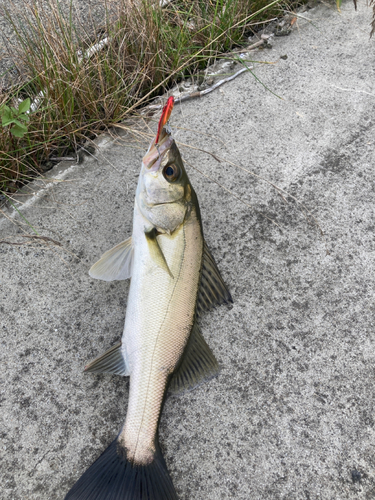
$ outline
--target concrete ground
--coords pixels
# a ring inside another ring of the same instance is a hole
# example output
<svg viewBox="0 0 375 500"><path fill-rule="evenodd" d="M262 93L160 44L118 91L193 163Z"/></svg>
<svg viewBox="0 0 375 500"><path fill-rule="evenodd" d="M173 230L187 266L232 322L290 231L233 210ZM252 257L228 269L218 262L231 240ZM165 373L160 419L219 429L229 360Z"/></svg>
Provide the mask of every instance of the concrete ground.
<svg viewBox="0 0 375 500"><path fill-rule="evenodd" d="M374 326L375 192L375 40L369 40L371 9L361 2L356 13L351 2L345 2L339 15L333 6L320 5L302 14L291 36L273 39L273 49L256 52L251 58L276 62L258 67L255 75L282 100L268 91L248 72L206 97L175 107L171 124L180 129L177 136L186 166L200 202L205 235L235 301L232 308L221 307L203 317L201 329L223 368L217 378L184 395L167 399L161 422L159 439L180 500L375 499L375 418L374 413L375 337ZM84 364L120 339L126 311L128 282L107 283L91 280L87 271L103 252L127 237L131 232L134 191L146 143L126 136L114 142L103 136L95 159L88 156L82 164L59 164L45 180L33 183L36 195L22 198L18 213L8 209L0 221L1 430L0 459L1 466L0 497L5 500L61 500L70 487L114 438L126 415L129 381L117 376L82 374ZM233 165L235 163L278 185L301 202L280 194L262 180ZM42 235L59 243L23 237L33 234L25 219ZM201 149L232 162L219 162ZM221 186L255 208L250 209Z"/></svg>

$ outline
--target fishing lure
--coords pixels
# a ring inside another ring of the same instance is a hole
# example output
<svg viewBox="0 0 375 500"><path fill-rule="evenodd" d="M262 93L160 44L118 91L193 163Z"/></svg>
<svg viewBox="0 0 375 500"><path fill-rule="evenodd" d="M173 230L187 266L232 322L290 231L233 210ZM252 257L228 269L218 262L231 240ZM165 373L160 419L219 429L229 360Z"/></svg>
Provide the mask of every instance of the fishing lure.
<svg viewBox="0 0 375 500"><path fill-rule="evenodd" d="M172 96L170 97L169 97L166 104L163 108L160 120L159 121L157 133L155 141L155 145L158 145L160 134L162 130L168 121L172 112L174 105L174 97Z"/></svg>

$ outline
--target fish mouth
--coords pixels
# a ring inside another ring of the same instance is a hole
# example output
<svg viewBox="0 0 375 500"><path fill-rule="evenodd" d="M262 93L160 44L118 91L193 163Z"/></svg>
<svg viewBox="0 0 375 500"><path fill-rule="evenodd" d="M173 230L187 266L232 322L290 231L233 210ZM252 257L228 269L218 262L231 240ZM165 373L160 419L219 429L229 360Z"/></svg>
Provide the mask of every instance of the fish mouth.
<svg viewBox="0 0 375 500"><path fill-rule="evenodd" d="M184 196L182 195L181 197L168 201L151 202L151 203L146 202L146 205L149 207L153 207L167 205L176 203L180 202L184 200Z"/></svg>
<svg viewBox="0 0 375 500"><path fill-rule="evenodd" d="M182 200L183 200L183 196L179 198L174 200L162 202L157 203L153 203L153 207L154 206L168 205L171 204L176 203Z"/></svg>
<svg viewBox="0 0 375 500"><path fill-rule="evenodd" d="M171 136L170 128L166 126L161 130L160 137L159 136L158 146L160 147L165 140L166 138ZM155 138L153 142L153 145L155 145L156 137Z"/></svg>
<svg viewBox="0 0 375 500"><path fill-rule="evenodd" d="M163 156L166 152L171 146L173 142L171 135L164 127L160 134L159 140L157 145L155 144L156 136L153 140L146 155L143 158L142 162L148 171L156 170L159 168L160 162Z"/></svg>

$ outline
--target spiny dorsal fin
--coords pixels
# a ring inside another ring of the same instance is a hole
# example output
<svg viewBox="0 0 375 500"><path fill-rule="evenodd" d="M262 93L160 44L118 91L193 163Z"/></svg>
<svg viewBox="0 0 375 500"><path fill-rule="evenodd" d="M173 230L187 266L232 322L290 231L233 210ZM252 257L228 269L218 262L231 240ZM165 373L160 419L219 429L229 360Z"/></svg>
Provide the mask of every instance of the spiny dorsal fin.
<svg viewBox="0 0 375 500"><path fill-rule="evenodd" d="M125 376L129 375L129 371L122 353L121 346L122 348L122 341L112 347L107 351L103 354L96 358L87 365L85 367L84 371L92 373L106 373L120 375Z"/></svg>
<svg viewBox="0 0 375 500"><path fill-rule="evenodd" d="M201 280L198 292L196 309L198 314L211 309L214 305L220 305L224 303L233 302L231 295L221 276L214 259L207 246L206 242L204 242L204 247L203 252L202 263Z"/></svg>
<svg viewBox="0 0 375 500"><path fill-rule="evenodd" d="M171 272L167 263L164 255L161 249L157 240L157 231L155 227L152 230L145 232L146 239L148 244L150 255L154 263L158 266L164 270L173 278L175 278Z"/></svg>
<svg viewBox="0 0 375 500"><path fill-rule="evenodd" d="M99 279L106 281L120 280L124 280L131 277L133 256L132 238L131 237L104 253L100 259L89 269L89 274L92 278Z"/></svg>
<svg viewBox="0 0 375 500"><path fill-rule="evenodd" d="M218 374L219 370L219 365L214 355L204 339L196 323L192 329L188 342L186 346L179 366L173 375L168 390L174 393L192 389L201 383L209 379Z"/></svg>

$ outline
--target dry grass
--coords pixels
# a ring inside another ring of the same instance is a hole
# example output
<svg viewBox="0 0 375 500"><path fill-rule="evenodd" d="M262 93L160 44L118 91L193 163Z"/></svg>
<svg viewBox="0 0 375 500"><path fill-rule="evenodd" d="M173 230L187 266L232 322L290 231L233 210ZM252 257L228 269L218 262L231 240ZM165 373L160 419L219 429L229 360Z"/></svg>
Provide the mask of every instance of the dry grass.
<svg viewBox="0 0 375 500"><path fill-rule="evenodd" d="M24 3L22 11L6 11L4 15L17 36L17 43L13 49L13 58L26 76L26 82L0 95L0 113L2 104L13 105L15 114L19 102L29 96L39 106L28 114L30 120L22 123L28 128L23 137L16 137L9 126L0 128L0 191L13 191L42 169L41 165L52 155L62 156L75 149L85 138L94 136L113 123L121 121L138 107L180 79L202 68L218 54L244 42L244 34L250 30L253 22L277 15L280 11L279 0L267 7L267 0L175 0L162 9L157 1L135 0L120 0L114 4L103 1L103 20L101 25L90 14L85 23L75 22L72 8L63 14L56 0L50 0L42 10L39 3ZM89 47L106 37L103 48L88 56Z"/></svg>

